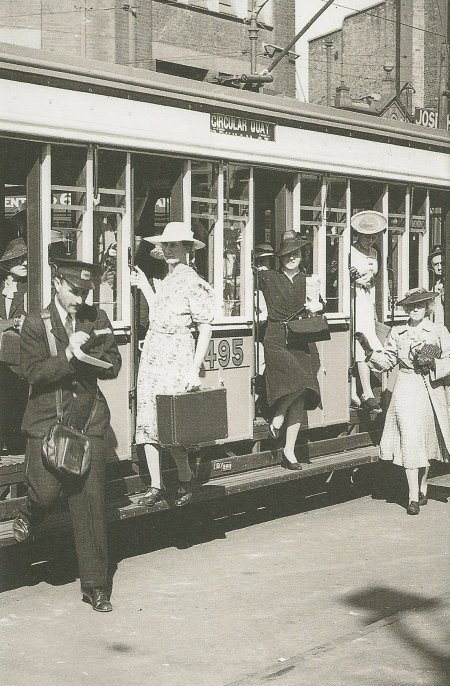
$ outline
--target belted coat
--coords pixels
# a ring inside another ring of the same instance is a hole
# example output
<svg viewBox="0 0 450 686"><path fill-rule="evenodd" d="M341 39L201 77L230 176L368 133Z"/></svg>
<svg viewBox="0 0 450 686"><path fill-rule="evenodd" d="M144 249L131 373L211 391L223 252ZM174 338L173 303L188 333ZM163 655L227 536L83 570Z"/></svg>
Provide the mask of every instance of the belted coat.
<svg viewBox="0 0 450 686"><path fill-rule="evenodd" d="M68 335L64 327L54 302L49 307L51 330L55 337L57 356L51 356L44 323L40 314L34 314L26 317L21 334L21 375L30 383L30 393L22 424L22 430L30 437L44 437L56 419L56 403L55 390L61 385L63 390L63 405L64 417L74 427L80 429L90 420L85 432L91 436L104 436L109 425L110 415L107 403L97 384L97 379L109 379L117 377L121 366L121 358L108 317L104 311L94 306L85 305L77 312L75 330L90 334L95 330L110 329L111 333L99 337L99 342L89 349L89 354L110 363L113 367L106 369L93 366L73 358L68 362L65 351L68 345Z"/></svg>
<svg viewBox="0 0 450 686"><path fill-rule="evenodd" d="M400 325L392 328L383 350L374 352L369 361L370 366L379 371L388 371L398 364L399 371L388 410L380 446L382 459L390 460L407 468L427 467L430 459L448 462L450 451L450 333L444 325L435 323L426 318L417 326ZM437 345L440 351L440 358L435 360L435 369L426 374L419 374L414 364L414 349L424 343Z"/></svg>

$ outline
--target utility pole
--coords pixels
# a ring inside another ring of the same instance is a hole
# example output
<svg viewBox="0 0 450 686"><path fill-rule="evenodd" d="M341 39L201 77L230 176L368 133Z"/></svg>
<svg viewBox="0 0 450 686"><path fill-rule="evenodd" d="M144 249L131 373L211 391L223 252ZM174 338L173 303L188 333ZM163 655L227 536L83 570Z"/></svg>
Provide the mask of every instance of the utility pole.
<svg viewBox="0 0 450 686"><path fill-rule="evenodd" d="M333 45L333 41L329 40L325 40L326 52L326 105L331 107L331 49Z"/></svg>

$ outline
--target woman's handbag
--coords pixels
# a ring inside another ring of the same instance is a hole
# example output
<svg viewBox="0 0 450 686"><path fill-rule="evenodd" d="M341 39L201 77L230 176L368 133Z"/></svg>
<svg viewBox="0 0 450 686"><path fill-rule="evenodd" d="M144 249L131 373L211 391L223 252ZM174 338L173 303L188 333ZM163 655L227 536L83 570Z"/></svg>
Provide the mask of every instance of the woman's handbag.
<svg viewBox="0 0 450 686"><path fill-rule="evenodd" d="M294 319L301 313L297 313L291 317L284 323L285 327L286 344L288 348L299 348L309 343L330 340L331 337L327 320L324 315L305 316L298 319Z"/></svg>
<svg viewBox="0 0 450 686"><path fill-rule="evenodd" d="M64 476L71 475L81 477L89 470L92 456L90 439L83 432L64 424L62 387L58 387L55 391L57 421L50 428L42 443L42 459L49 468ZM55 341L51 329L50 314L45 310L41 315L45 327L51 355L56 357L57 353ZM84 430L89 424L92 413L92 409Z"/></svg>

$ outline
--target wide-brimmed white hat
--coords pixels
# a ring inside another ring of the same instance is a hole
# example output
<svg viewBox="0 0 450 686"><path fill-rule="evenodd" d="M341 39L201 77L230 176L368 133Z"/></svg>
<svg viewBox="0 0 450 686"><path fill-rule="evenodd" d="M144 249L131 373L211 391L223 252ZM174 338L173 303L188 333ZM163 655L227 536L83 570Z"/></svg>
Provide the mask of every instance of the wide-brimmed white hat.
<svg viewBox="0 0 450 686"><path fill-rule="evenodd" d="M353 229L359 233L369 235L376 234L386 229L387 225L387 218L381 213L376 211L369 210L365 211L362 211L355 214L351 217L351 225Z"/></svg>
<svg viewBox="0 0 450 686"><path fill-rule="evenodd" d="M144 240L157 245L170 242L180 242L184 241L191 242L193 250L197 250L205 247L205 244L201 241L195 239L191 228L186 224L182 222L169 222L164 229L162 235L145 237Z"/></svg>

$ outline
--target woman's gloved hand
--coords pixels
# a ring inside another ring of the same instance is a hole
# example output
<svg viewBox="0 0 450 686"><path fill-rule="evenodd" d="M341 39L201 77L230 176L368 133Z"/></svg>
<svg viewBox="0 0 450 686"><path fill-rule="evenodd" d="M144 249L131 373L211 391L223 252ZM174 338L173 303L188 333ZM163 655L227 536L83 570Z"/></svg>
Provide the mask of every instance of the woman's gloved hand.
<svg viewBox="0 0 450 686"><path fill-rule="evenodd" d="M193 368L187 377L185 387L186 391L193 391L198 390L201 386L201 379L199 375L199 371L197 368Z"/></svg>

